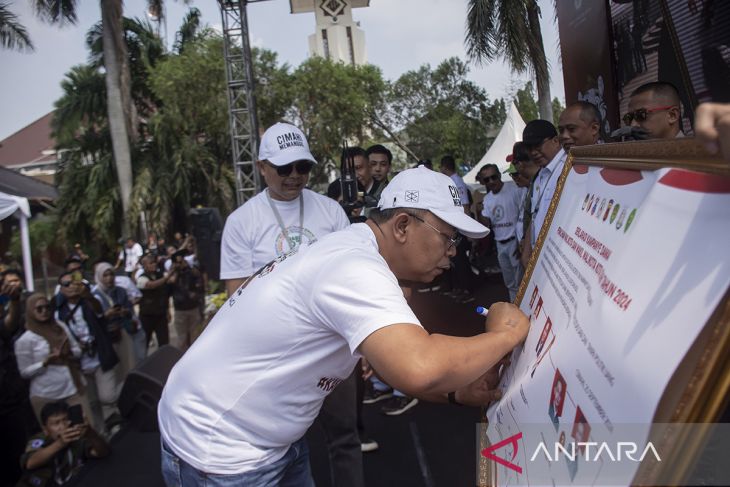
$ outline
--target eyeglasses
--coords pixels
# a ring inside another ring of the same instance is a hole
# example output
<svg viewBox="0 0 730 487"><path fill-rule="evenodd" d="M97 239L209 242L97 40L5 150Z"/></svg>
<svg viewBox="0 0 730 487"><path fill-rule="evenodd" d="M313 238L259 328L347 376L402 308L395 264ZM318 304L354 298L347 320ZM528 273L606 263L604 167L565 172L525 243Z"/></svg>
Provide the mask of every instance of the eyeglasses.
<svg viewBox="0 0 730 487"><path fill-rule="evenodd" d="M47 305L40 305L35 307L34 309L38 312L49 311L50 309L50 305L46 304Z"/></svg>
<svg viewBox="0 0 730 487"><path fill-rule="evenodd" d="M73 281L62 281L58 284L62 287L68 287L72 285L73 283Z"/></svg>
<svg viewBox="0 0 730 487"><path fill-rule="evenodd" d="M303 175L309 174L313 166L313 162L307 161L302 160L282 166L277 166L267 162L271 167L275 168L278 175L282 177L286 177L290 175L295 168L298 174Z"/></svg>
<svg viewBox="0 0 730 487"><path fill-rule="evenodd" d="M490 176L483 176L482 179L484 181L496 181L500 179L500 175L498 174L494 174Z"/></svg>
<svg viewBox="0 0 730 487"><path fill-rule="evenodd" d="M676 107L676 105L669 105L671 106L666 106L651 108L640 108L632 112L629 112L624 115L622 119L627 126L631 124L634 119L639 123L643 122L647 120L649 114L655 112L668 110L672 108Z"/></svg>
<svg viewBox="0 0 730 487"><path fill-rule="evenodd" d="M407 214L428 226L435 231L441 235L447 240L448 244L447 251L454 247L459 245L463 237L458 233L453 237L451 237L445 233L439 230L428 222L414 214L408 213Z"/></svg>

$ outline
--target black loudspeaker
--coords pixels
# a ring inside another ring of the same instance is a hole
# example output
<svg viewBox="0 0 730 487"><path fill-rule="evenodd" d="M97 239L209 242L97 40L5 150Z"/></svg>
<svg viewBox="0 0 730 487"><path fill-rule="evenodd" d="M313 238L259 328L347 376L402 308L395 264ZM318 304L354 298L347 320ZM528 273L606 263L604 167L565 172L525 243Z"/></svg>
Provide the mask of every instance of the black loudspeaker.
<svg viewBox="0 0 730 487"><path fill-rule="evenodd" d="M195 238L197 247L197 256L202 268L208 275L209 279L219 280L220 268L220 255L223 224L220 214L217 208L194 208L189 211L190 220L192 227L192 233Z"/></svg>
<svg viewBox="0 0 730 487"><path fill-rule="evenodd" d="M139 363L134 369L130 371L124 383L118 402L118 407L122 416L128 420L135 427L141 431L158 431L157 408L163 388L171 370L175 364L183 355L182 351L170 345L165 345Z"/></svg>

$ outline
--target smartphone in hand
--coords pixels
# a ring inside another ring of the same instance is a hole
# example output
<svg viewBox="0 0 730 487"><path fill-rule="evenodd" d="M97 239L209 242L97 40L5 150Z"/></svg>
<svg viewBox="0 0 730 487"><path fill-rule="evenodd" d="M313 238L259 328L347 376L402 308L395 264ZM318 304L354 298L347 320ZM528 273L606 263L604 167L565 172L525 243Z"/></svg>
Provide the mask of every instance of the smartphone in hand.
<svg viewBox="0 0 730 487"><path fill-rule="evenodd" d="M72 426L83 424L84 422L82 409L81 405L74 405L69 407L68 412L68 416Z"/></svg>

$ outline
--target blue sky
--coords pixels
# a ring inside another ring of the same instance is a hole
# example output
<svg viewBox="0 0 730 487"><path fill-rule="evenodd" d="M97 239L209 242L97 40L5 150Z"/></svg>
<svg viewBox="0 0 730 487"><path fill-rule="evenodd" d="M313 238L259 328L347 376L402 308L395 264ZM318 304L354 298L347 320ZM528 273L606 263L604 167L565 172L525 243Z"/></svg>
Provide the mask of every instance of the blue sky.
<svg viewBox="0 0 730 487"><path fill-rule="evenodd" d="M61 95L60 82L71 67L86 61L87 53L84 43L85 32L100 19L99 1L79 0L79 17L77 25L60 28L43 23L34 17L28 0L11 1L11 8L27 28L36 47L34 52L28 53L0 50L0 104L2 108L0 122L0 140L22 128L52 110L54 101ZM403 73L427 63L433 66L452 55L466 59L463 43L466 13L466 0L371 0L369 8L354 9L354 16L364 31L369 62L380 67L387 79L395 79ZM251 44L275 50L281 60L295 67L308 56L307 37L315 31L314 14L289 14L289 0L271 0L248 5ZM529 78L514 76L503 63L498 61L486 66L472 66L469 78L487 90L491 98L506 97ZM551 94L564 101L562 70L559 60L557 25L553 20L552 0L538 0L543 12L542 26L546 49L551 67ZM166 1L168 45L172 44L175 32L188 8L182 1ZM190 3L201 10L204 23L220 28L220 14L215 0L194 0ZM126 0L125 15L131 17L144 17L146 1Z"/></svg>

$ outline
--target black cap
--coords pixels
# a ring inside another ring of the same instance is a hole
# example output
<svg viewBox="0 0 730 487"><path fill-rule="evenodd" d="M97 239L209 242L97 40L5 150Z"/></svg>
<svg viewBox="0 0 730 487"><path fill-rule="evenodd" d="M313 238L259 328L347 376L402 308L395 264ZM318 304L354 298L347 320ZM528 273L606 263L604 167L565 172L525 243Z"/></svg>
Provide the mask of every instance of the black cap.
<svg viewBox="0 0 730 487"><path fill-rule="evenodd" d="M523 142L530 146L538 145L546 139L549 138L557 137L557 131L553 124L545 120L539 119L537 120L533 120L527 123L523 131Z"/></svg>

